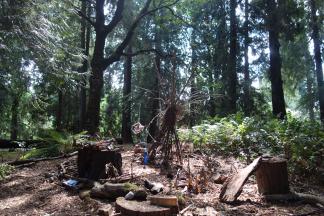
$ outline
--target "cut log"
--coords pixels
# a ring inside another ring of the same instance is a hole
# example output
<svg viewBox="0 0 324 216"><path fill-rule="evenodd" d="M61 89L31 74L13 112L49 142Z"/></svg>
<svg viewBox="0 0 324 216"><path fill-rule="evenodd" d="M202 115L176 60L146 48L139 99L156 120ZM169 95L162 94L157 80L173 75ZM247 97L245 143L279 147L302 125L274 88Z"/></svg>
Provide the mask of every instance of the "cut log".
<svg viewBox="0 0 324 216"><path fill-rule="evenodd" d="M90 195L91 197L104 198L113 200L119 197L123 197L128 193L131 191L140 196L142 200L144 195L146 199L146 195L147 194L143 195L143 189L140 188L133 184L127 183L122 184L118 184L106 183L102 185L98 183L95 183L95 185L91 190Z"/></svg>
<svg viewBox="0 0 324 216"><path fill-rule="evenodd" d="M289 193L288 173L287 168L287 163L286 159L274 157L263 157L260 163L259 167L256 171L256 177L258 188L259 193L264 195L277 194L285 194Z"/></svg>
<svg viewBox="0 0 324 216"><path fill-rule="evenodd" d="M152 205L147 201L141 201L143 202L126 200L122 197L119 197L116 201L116 212L120 213L121 215L134 216L170 216L171 212L170 208L163 207Z"/></svg>
<svg viewBox="0 0 324 216"><path fill-rule="evenodd" d="M90 146L91 147L85 147L79 150L78 153L78 158L77 162L78 166L78 172L80 177L87 178L94 180L103 179L109 177L106 171L106 165L110 163L111 164L115 167L119 175L123 174L122 173L122 158L120 153L116 151L112 150L102 150L96 149Z"/></svg>
<svg viewBox="0 0 324 216"><path fill-rule="evenodd" d="M178 206L178 198L175 196L149 196L148 199L150 200L151 204L156 205L167 207L171 207Z"/></svg>
<svg viewBox="0 0 324 216"><path fill-rule="evenodd" d="M261 157L257 157L250 165L241 170L236 174L227 179L225 183L224 183L219 197L221 202L234 202L240 194L242 190L242 188L244 184L250 175L255 171L259 164L261 159Z"/></svg>
<svg viewBox="0 0 324 216"><path fill-rule="evenodd" d="M180 212L179 211L178 198L175 196L151 196L147 198L150 200L151 205L156 205L164 207L166 207L170 208L172 214L176 214Z"/></svg>

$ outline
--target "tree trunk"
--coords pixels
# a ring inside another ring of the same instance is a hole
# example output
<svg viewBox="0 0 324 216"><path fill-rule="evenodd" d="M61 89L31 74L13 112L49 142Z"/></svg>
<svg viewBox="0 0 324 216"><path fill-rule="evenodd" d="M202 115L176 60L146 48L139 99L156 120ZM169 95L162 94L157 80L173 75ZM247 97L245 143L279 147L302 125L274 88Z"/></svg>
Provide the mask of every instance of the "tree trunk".
<svg viewBox="0 0 324 216"><path fill-rule="evenodd" d="M285 101L284 96L283 87L283 83L281 73L281 59L279 50L280 46L279 39L279 22L277 13L278 9L275 0L268 0L267 3L268 22L269 36L270 63L269 75L270 77L271 85L272 101L273 115L280 119L284 119L286 115Z"/></svg>
<svg viewBox="0 0 324 216"><path fill-rule="evenodd" d="M56 121L56 130L58 131L62 131L63 127L62 129L63 124L62 126L63 114L63 93L61 89L59 89L58 92L58 102L57 106Z"/></svg>
<svg viewBox="0 0 324 216"><path fill-rule="evenodd" d="M80 45L86 58L84 59L83 60L81 70L80 72L83 73L87 72L88 68L88 62L87 58L89 54L90 36L91 27L83 17L81 24L81 43ZM79 106L79 121L78 130L81 131L85 129L86 117L86 83L87 83L84 77L82 77L81 80L80 85ZM82 1L82 9L81 9L84 14L90 15L90 5L88 5L87 1Z"/></svg>
<svg viewBox="0 0 324 216"><path fill-rule="evenodd" d="M244 105L244 111L247 116L251 114L252 108L253 106L250 93L251 83L249 71L249 63L248 52L250 40L249 37L249 24L248 26L249 20L249 12L248 5L249 1L247 0L245 0L245 13L244 32L244 83L243 87L244 93L244 101L243 99Z"/></svg>
<svg viewBox="0 0 324 216"><path fill-rule="evenodd" d="M237 1L235 0L230 0L230 46L229 61L229 65L228 84L227 82L228 87L229 109L229 113L235 113L236 111L237 89L237 76L236 67L237 47L237 29L236 12L235 12L237 5Z"/></svg>
<svg viewBox="0 0 324 216"><path fill-rule="evenodd" d="M16 140L18 136L18 114L19 102L19 98L17 96L13 96L13 99L11 109L11 130L10 139L12 140Z"/></svg>
<svg viewBox="0 0 324 216"><path fill-rule="evenodd" d="M116 170L118 176L122 174L122 158L120 152L114 151L96 149L93 147L86 147L79 150L78 153L78 157L77 161L79 177L86 178L94 180L103 179L111 176L108 175L107 164L111 163Z"/></svg>
<svg viewBox="0 0 324 216"><path fill-rule="evenodd" d="M160 100L159 102L160 94L160 81L161 63L161 59L159 55L157 54L156 53L155 60L155 72L154 85L155 89L152 89L154 93L154 97L152 103L152 112L151 117L152 121L150 126L149 129L150 136L147 137L147 142L150 143L153 141L152 137L156 139L157 139L159 133L158 120L157 116L160 110Z"/></svg>
<svg viewBox="0 0 324 216"><path fill-rule="evenodd" d="M149 7L152 0L147 0L144 6L141 10L137 17L130 27L125 37L122 41L117 47L114 52L110 53L106 59L104 55L105 42L106 38L116 27L122 18L122 12L123 14L125 0L120 0L116 1L116 9L111 20L108 24L105 24L105 19L104 8L105 0L96 0L95 6L95 10L96 14L95 22L90 21L94 27L96 35L95 38L95 43L93 57L91 63L92 71L90 79L90 88L88 104L87 117L87 129L90 134L94 134L99 131L100 115L100 109L101 93L103 86L103 74L106 69L113 63L119 61L122 54L124 50L129 43L134 33L134 32L140 21L147 13Z"/></svg>
<svg viewBox="0 0 324 216"><path fill-rule="evenodd" d="M133 143L131 128L131 102L132 104L131 97L131 88L132 68L132 58L131 56L127 56L125 60L124 69L124 75L123 96L123 100L122 121L122 137L123 143ZM132 52L132 46L130 43L127 49L127 53L131 54Z"/></svg>
<svg viewBox="0 0 324 216"><path fill-rule="evenodd" d="M316 1L314 0L310 0L309 2L311 10L311 21L312 33L312 37L314 44L314 55L316 70L317 81L318 87L318 92L320 111L320 117L322 124L324 121L324 88L323 71L322 67L321 50L321 41L319 37L319 31L320 26L318 24L316 13L317 9L316 6Z"/></svg>
<svg viewBox="0 0 324 216"><path fill-rule="evenodd" d="M161 58L156 52L155 56L154 71L154 84L152 89L153 95L154 93L152 104L151 121L152 121L149 127L149 132L150 136L147 137L147 142L149 143L153 143L151 142L155 141L151 138L158 139L159 133L158 120L157 115L159 114L160 108L160 99L159 101L160 96L160 92L161 66ZM155 33L154 37L155 41L155 48L160 51L162 50L161 45L161 32L160 30L157 26L155 29ZM161 17L164 14L160 14Z"/></svg>
<svg viewBox="0 0 324 216"><path fill-rule="evenodd" d="M307 72L306 81L306 85L307 97L309 98L308 105L307 104L309 116L310 121L314 122L315 121L315 117L314 110L315 104L313 94L313 82L312 75L308 73Z"/></svg>
<svg viewBox="0 0 324 216"><path fill-rule="evenodd" d="M285 159L277 158L262 158L260 165L256 172L256 176L258 188L259 193L262 194L266 195L273 194L286 194L290 192L289 189L288 175L287 166L287 162Z"/></svg>

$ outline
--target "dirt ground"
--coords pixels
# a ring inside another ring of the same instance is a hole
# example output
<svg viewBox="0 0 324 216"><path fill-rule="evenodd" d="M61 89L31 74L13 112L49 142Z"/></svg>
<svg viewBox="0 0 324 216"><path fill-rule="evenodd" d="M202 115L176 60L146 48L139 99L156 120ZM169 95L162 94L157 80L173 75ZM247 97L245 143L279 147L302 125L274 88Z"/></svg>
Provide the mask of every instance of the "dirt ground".
<svg viewBox="0 0 324 216"><path fill-rule="evenodd" d="M297 216L308 215L324 215L324 207L300 202L272 203L266 203L258 193L254 176L251 176L245 185L237 203L233 205L221 203L218 198L220 191L222 185L214 183L211 178L201 193L196 194L185 191L183 185L175 189L175 176L172 180L166 176L160 174L160 169L148 166L144 167L141 163L141 156L134 156L133 151L127 148L122 152L123 160L123 172L127 174L133 170L133 174L136 178L133 182L138 184L142 184L143 177L149 180L162 183L165 187L163 193L168 194L177 194L182 193L185 200L185 206L192 206L183 214L188 216L197 215L289 215ZM32 166L23 168L16 169L12 174L0 182L0 215L96 215L98 207L96 200L81 200L76 192L66 190L57 179L52 180L48 178L48 173L56 173L58 169L58 165L68 159L59 159L59 160L39 162ZM205 167L213 165L212 172L216 172L228 176L246 165L235 159L212 155L206 165L206 158L208 157L198 152L190 155L189 159L190 171L194 176ZM293 182L290 186L293 191L312 194L324 197L324 188L319 186ZM184 167L188 167L188 157L184 157ZM75 162L76 157L72 157L70 162ZM181 180L179 180L177 185L181 184ZM101 200L100 203L108 201Z"/></svg>

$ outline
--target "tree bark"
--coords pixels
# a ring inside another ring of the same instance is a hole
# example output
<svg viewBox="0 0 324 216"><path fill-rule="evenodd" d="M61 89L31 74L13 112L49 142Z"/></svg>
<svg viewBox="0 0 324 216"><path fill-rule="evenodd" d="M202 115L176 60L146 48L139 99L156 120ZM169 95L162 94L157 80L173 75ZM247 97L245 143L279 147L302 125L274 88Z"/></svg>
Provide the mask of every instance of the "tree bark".
<svg viewBox="0 0 324 216"><path fill-rule="evenodd" d="M122 18L122 14L124 9L124 4L125 0L118 0L116 3L116 10L110 22L105 26L105 19L104 8L105 0L96 0L95 8L96 14L95 22L90 21L93 26L94 26L96 35L95 38L95 43L93 57L91 61L91 66L92 68L90 80L90 88L88 104L87 117L87 129L90 134L94 134L99 131L100 115L100 108L101 94L103 86L103 74L106 69L113 63L120 60L124 50L129 43L134 33L134 31L138 25L141 19L145 16L150 4L152 0L147 0L144 6L133 23L131 25L126 35L122 41L112 53L105 58L104 53L105 41L109 33L111 33L116 27Z"/></svg>
<svg viewBox="0 0 324 216"><path fill-rule="evenodd" d="M229 113L235 113L236 111L237 89L237 76L236 67L237 47L237 23L236 12L235 12L237 5L237 1L235 0L230 0L230 48L229 59L229 63L228 86L228 94L229 104L228 109L229 107Z"/></svg>
<svg viewBox="0 0 324 216"><path fill-rule="evenodd" d="M312 75L308 73L306 77L306 86L307 96L309 99L307 107L308 109L309 117L310 121L314 122L315 120L315 115L314 110L315 104L313 94L313 82Z"/></svg>
<svg viewBox="0 0 324 216"><path fill-rule="evenodd" d="M83 60L81 70L80 72L83 73L87 72L88 68L88 62L87 58L88 56L89 54L90 36L91 27L84 18L81 21L81 35L80 39L81 41L80 46L83 51L83 53L86 58L84 59ZM78 130L81 131L85 129L86 117L86 96L87 98L86 89L86 83L85 77L81 77L80 87L79 104L79 121ZM82 5L81 7L82 13L87 14L89 17L90 13L90 6L88 2L86 1L82 1Z"/></svg>
<svg viewBox="0 0 324 216"><path fill-rule="evenodd" d="M19 98L17 96L13 96L13 99L11 109L11 130L10 139L12 140L16 140L18 136L18 114L19 102Z"/></svg>
<svg viewBox="0 0 324 216"><path fill-rule="evenodd" d="M122 137L123 143L133 143L131 128L131 102L132 104L131 97L131 88L132 68L132 58L131 56L127 56L125 60L124 69L124 75L123 96L123 100L122 121ZM127 53L130 54L132 53L132 46L130 43L127 49Z"/></svg>
<svg viewBox="0 0 324 216"><path fill-rule="evenodd" d="M63 114L63 93L61 89L59 89L58 92L58 102L57 106L56 121L56 129L57 131L61 131L63 128L62 129L63 124L62 126Z"/></svg>
<svg viewBox="0 0 324 216"><path fill-rule="evenodd" d="M321 50L321 41L319 35L319 31L320 26L317 19L316 12L317 10L316 5L316 1L314 0L309 0L309 2L311 10L311 17L312 37L314 45L314 55L316 70L317 81L318 87L318 94L320 110L320 119L323 124L324 121L324 88L323 71L322 67Z"/></svg>
<svg viewBox="0 0 324 216"><path fill-rule="evenodd" d="M147 137L147 142L150 143L154 141L152 138L153 137L154 139L158 139L159 135L159 130L157 114L158 116L160 109L160 99L159 101L160 96L160 92L161 66L161 58L156 52L154 62L154 84L152 89L151 89L154 95L153 98L154 96L152 103L151 123L149 129L149 134L152 135ZM157 26L155 29L154 41L155 43L155 49L159 50L160 51L162 50L161 45L161 32L160 30ZM161 16L164 14L160 14Z"/></svg>
<svg viewBox="0 0 324 216"><path fill-rule="evenodd" d="M268 0L267 3L267 9L268 19L267 21L269 33L269 39L270 61L270 66L269 73L271 84L272 101L273 115L280 119L284 119L286 115L285 101L284 96L283 87L283 83L281 73L281 58L279 48L280 50L279 35L279 23L277 11L278 11L277 5L275 0Z"/></svg>
<svg viewBox="0 0 324 216"><path fill-rule="evenodd" d="M277 158L262 158L259 168L256 171L256 176L258 188L259 193L262 194L266 195L273 194L286 194L290 192L289 188L288 175L287 166L287 162L285 159Z"/></svg>
<svg viewBox="0 0 324 216"><path fill-rule="evenodd" d="M253 100L252 102L250 92L251 86L251 81L249 71L249 61L248 52L250 40L249 37L249 10L248 6L249 2L248 0L245 0L245 13L244 32L244 83L243 87L244 93L244 109L245 115L249 116L251 113L253 105Z"/></svg>

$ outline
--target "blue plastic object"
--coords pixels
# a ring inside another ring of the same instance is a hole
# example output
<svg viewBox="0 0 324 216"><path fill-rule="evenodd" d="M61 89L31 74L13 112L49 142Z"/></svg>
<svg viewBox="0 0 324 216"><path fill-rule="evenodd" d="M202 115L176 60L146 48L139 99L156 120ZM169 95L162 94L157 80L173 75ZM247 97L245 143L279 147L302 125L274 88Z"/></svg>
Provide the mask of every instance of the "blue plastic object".
<svg viewBox="0 0 324 216"><path fill-rule="evenodd" d="M147 149L145 147L144 152L144 165L147 165L148 163L149 158L148 155Z"/></svg>
<svg viewBox="0 0 324 216"><path fill-rule="evenodd" d="M71 179L68 180L63 182L64 184L70 187L75 188L77 186L78 182L78 181Z"/></svg>

